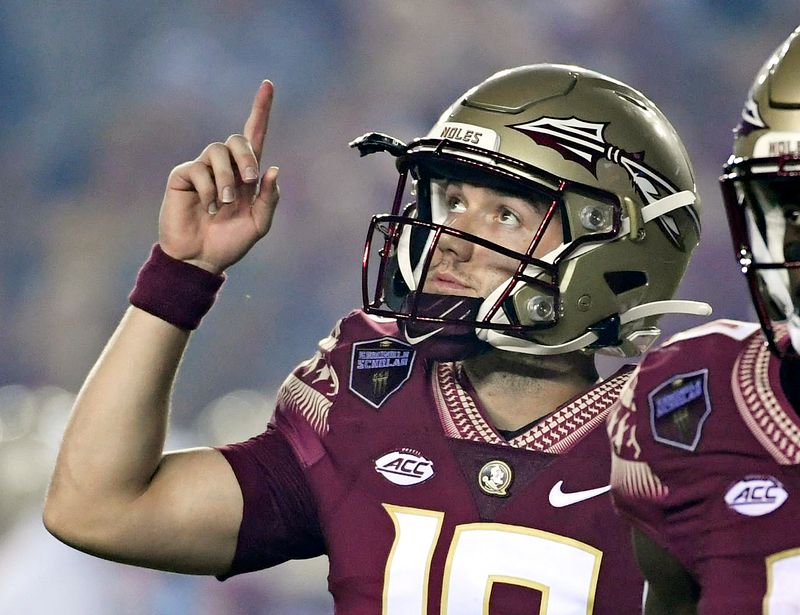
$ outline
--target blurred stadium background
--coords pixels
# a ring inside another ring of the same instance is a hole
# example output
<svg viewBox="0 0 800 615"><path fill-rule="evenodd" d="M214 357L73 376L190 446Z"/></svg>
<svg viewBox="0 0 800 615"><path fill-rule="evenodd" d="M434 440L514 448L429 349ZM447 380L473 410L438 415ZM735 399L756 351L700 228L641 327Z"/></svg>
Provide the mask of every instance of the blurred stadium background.
<svg viewBox="0 0 800 615"><path fill-rule="evenodd" d="M703 198L704 237L679 295L712 302L717 317L752 318L745 286L733 261L716 181L749 83L764 59L800 22L798 0L674 0L670 2L567 0L552 2L449 0L289 0L200 2L114 1L27 2L7 0L0 5L0 184L6 199L0 214L0 613L159 615L315 614L332 612L323 558L226 581L160 573L101 561L66 548L46 534L40 522L41 500L71 403L83 379L122 314L133 278L156 235L157 214L166 176L173 165L194 157L207 143L239 130L258 82L268 76L276 85L276 98L265 163L281 165L282 202L271 235L234 269L220 300L193 341L177 388L169 446L179 447L239 440L261 430L268 420L276 388L295 363L308 357L338 317L359 303L359 259L369 214L389 208L395 177L389 158L361 159L346 146L351 139L373 129L407 140L424 132L456 95L500 68L546 61L581 64L630 82L655 101L679 130L694 161ZM662 323L667 334L698 322L687 317L667 317Z"/></svg>

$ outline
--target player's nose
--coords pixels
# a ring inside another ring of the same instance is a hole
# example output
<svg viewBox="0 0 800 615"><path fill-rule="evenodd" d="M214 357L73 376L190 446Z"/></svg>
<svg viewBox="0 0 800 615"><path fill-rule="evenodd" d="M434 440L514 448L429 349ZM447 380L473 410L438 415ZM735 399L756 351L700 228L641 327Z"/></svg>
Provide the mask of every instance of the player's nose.
<svg viewBox="0 0 800 615"><path fill-rule="evenodd" d="M447 221L446 228L441 234L437 245L437 249L460 261L466 261L471 258L476 245L468 236L475 235L475 222L469 214L462 214L452 218Z"/></svg>

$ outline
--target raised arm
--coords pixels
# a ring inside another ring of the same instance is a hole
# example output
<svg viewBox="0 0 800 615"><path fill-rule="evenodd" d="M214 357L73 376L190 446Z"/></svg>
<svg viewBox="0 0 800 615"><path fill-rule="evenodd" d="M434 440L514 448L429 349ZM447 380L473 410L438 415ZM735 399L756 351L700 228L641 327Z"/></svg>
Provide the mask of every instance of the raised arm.
<svg viewBox="0 0 800 615"><path fill-rule="evenodd" d="M208 448L163 453L172 387L190 332L142 309L130 307L87 378L77 398L62 443L46 499L43 519L48 530L65 543L100 557L143 566L188 573L219 574L227 571L233 558L242 512L242 497L235 476L222 455ZM243 133L206 147L197 159L179 165L170 173L159 217L159 243L165 259L175 266L192 268L176 261L188 263L211 273L195 272L212 279L242 258L269 229L278 200L277 167L270 167L258 181L273 95L273 85L265 80L258 89Z"/></svg>

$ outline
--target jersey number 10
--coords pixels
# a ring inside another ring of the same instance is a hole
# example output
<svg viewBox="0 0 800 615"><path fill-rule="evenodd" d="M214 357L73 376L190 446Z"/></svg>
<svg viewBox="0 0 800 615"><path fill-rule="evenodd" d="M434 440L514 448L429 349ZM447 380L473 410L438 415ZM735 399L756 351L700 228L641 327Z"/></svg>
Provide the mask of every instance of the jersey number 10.
<svg viewBox="0 0 800 615"><path fill-rule="evenodd" d="M524 527L495 523L472 523L457 526L450 544L442 580L441 615L483 615L487 612L493 584L504 583L525 587L541 592L540 615L592 614L602 553L594 547L560 535ZM444 517L444 512L384 505L395 526L395 539L387 562L384 582L383 615L426 615L431 561L439 539Z"/></svg>

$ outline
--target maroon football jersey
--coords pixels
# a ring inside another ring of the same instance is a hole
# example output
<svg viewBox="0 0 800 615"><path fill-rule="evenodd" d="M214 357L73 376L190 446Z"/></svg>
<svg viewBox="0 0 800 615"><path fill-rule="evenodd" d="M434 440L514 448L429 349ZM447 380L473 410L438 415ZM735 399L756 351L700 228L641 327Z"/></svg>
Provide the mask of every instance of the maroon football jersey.
<svg viewBox="0 0 800 615"><path fill-rule="evenodd" d="M459 363L439 363L425 358L424 351L403 342L393 321L370 318L358 310L341 321L312 358L296 368L280 388L276 412L266 433L245 443L220 448L238 477L244 496L244 516L232 574L270 566L290 558L327 554L330 562L329 586L338 613L405 615L530 615L624 615L640 613L643 583L633 558L626 528L614 513L608 490L610 455L602 424L631 370L609 378L507 442L491 425Z"/></svg>
<svg viewBox="0 0 800 615"><path fill-rule="evenodd" d="M762 614L785 615L800 613L800 420L780 388L780 362L769 351L757 325L721 319L673 337L660 349L649 354L637 368L608 417L607 426L613 449L612 470L613 499L621 514L675 556L701 585L698 615Z"/></svg>

